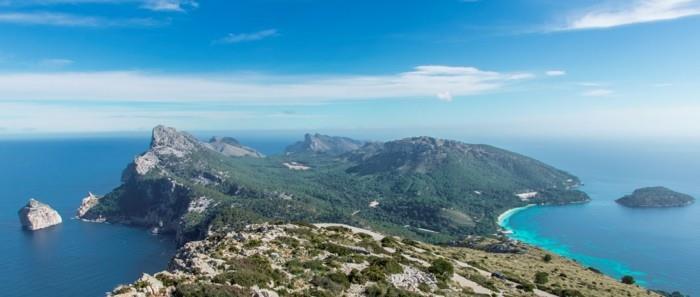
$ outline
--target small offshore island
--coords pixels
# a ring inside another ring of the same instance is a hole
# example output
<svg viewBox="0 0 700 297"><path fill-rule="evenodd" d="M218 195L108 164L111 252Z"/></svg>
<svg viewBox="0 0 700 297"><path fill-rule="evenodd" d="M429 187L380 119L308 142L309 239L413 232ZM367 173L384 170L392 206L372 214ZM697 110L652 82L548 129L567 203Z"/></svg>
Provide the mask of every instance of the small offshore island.
<svg viewBox="0 0 700 297"><path fill-rule="evenodd" d="M23 227L28 230L33 231L50 227L62 223L62 219L58 212L46 204L40 202L32 198L33 199L29 199L28 203L18 211L20 222Z"/></svg>
<svg viewBox="0 0 700 297"><path fill-rule="evenodd" d="M693 204L695 200L692 196L685 194L676 192L664 187L647 187L645 188L637 189L630 195L628 195L616 200L617 203L624 206L634 208L655 208L678 207L687 206Z"/></svg>

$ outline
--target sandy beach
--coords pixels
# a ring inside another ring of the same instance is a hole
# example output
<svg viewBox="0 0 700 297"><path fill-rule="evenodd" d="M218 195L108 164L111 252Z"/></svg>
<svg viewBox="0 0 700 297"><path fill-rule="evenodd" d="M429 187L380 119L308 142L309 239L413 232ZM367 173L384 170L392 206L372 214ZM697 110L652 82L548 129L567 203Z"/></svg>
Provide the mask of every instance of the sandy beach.
<svg viewBox="0 0 700 297"><path fill-rule="evenodd" d="M502 228L507 231L511 231L507 225L507 220L513 215L521 211L531 207L536 206L536 204L530 204L525 206L509 209L501 214L497 217L497 224Z"/></svg>

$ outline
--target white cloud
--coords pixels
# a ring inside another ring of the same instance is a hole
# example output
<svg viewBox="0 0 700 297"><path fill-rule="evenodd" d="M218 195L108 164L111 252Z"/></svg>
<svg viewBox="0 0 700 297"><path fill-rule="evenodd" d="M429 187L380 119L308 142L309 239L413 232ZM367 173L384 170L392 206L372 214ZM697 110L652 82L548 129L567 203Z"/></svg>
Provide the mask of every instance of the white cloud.
<svg viewBox="0 0 700 297"><path fill-rule="evenodd" d="M453 97L451 93L449 92L440 92L436 94L437 98L442 101L449 102L453 101Z"/></svg>
<svg viewBox="0 0 700 297"><path fill-rule="evenodd" d="M383 75L295 76L269 75L163 75L138 72L70 72L48 73L0 73L0 100L43 100L171 102L195 102L210 101L215 102L300 103L323 102L337 100L359 100L405 98L433 98L439 94L439 99L480 94L501 89L510 84L534 77L526 73L505 73L485 71L470 67L458 67L432 65L415 67L412 71Z"/></svg>
<svg viewBox="0 0 700 297"><path fill-rule="evenodd" d="M74 61L70 59L57 58L53 58L51 59L46 59L39 61L39 65L41 66L48 67L54 67L58 68L68 66L74 63Z"/></svg>
<svg viewBox="0 0 700 297"><path fill-rule="evenodd" d="M554 29L557 30L600 29L642 23L670 20L691 16L700 15L700 1L696 0L636 0L631 2L616 2L617 6L607 5L608 6L590 9L571 18L566 24Z"/></svg>
<svg viewBox="0 0 700 297"><path fill-rule="evenodd" d="M267 38L274 37L280 35L276 29L268 29L260 31L249 33L235 33L237 34L231 33L227 35L227 36L215 41L215 43L219 43L228 44L244 42L255 41L261 40Z"/></svg>
<svg viewBox="0 0 700 297"><path fill-rule="evenodd" d="M145 0L142 7L148 9L156 11L169 11L184 12L186 7L192 8L196 8L199 6L198 2L191 0Z"/></svg>
<svg viewBox="0 0 700 297"><path fill-rule="evenodd" d="M566 75L566 72L562 70L550 70L545 72L545 74L548 76L561 76Z"/></svg>
<svg viewBox="0 0 700 297"><path fill-rule="evenodd" d="M156 26L162 24L155 20L148 18L111 19L99 17L60 13L48 12L2 12L0 15L0 23L7 23L25 25L43 25L52 26L75 27L105 27Z"/></svg>
<svg viewBox="0 0 700 297"><path fill-rule="evenodd" d="M586 91L581 95L585 96L590 97L602 97L612 95L614 92L612 90L606 89L594 89Z"/></svg>

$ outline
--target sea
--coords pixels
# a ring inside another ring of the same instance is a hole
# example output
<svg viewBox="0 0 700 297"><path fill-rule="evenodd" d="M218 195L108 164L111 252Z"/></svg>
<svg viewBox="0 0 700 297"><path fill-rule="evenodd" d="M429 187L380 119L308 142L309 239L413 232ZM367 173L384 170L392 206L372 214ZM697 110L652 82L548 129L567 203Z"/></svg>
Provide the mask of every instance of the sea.
<svg viewBox="0 0 700 297"><path fill-rule="evenodd" d="M583 265L596 268L606 274L618 279L625 275L631 275L642 285L648 288L679 292L692 296L700 296L700 201L688 207L655 209L631 209L619 205L614 201L640 187L663 186L700 198L700 145L668 143L625 144L565 143L542 143L538 144L513 144L510 148L533 157L579 176L585 185L581 189L589 194L593 201L586 204L562 206L537 206L518 209L502 218L501 225L512 232L510 237L575 260Z"/></svg>
<svg viewBox="0 0 700 297"><path fill-rule="evenodd" d="M149 230L118 225L90 223L72 219L81 200L87 193L104 194L119 185L121 172L136 155L148 148L149 136L142 135L125 137L80 137L0 140L0 264L0 291L2 296L33 297L103 296L118 284L136 281L143 272L152 273L165 269L177 249L171 237L151 234ZM583 189L594 199L589 204L555 207L533 207L515 212L504 220L504 226L513 231L512 237L576 260L584 265L594 267L616 278L631 274L642 284L654 289L677 290L693 296L700 296L700 205L669 209L627 209L615 204L613 200L639 187L662 185L700 198L700 146L683 146L663 144L646 145L566 142L496 141L490 143L533 157L579 176L584 183ZM24 231L20 226L17 212L31 197L53 206L63 216L64 224L35 232ZM243 143L268 154L278 153L295 138L239 138Z"/></svg>

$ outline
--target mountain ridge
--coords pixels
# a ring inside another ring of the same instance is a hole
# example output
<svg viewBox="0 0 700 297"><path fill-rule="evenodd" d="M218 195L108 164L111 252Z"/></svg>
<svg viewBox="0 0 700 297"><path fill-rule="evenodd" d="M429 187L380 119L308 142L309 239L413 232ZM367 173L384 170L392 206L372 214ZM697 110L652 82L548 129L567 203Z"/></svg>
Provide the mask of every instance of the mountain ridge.
<svg viewBox="0 0 700 297"><path fill-rule="evenodd" d="M543 204L559 204L589 201L586 194L575 189L579 182L576 177L530 158L492 147L424 137L410 138L382 143L369 143L340 155L321 153L299 153L261 158L253 157L232 157L210 148L189 134L158 125L155 130L150 149L139 156L124 170L122 185L100 199L98 204L86 211L82 219L99 220L143 226L162 233L174 233L181 243L204 237L211 228L275 220L289 221L336 222L374 228L386 233L435 242L457 241L463 236L471 234L489 234L497 231L496 216L507 209L532 203ZM526 199L517 196L524 192L535 193Z"/></svg>

